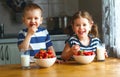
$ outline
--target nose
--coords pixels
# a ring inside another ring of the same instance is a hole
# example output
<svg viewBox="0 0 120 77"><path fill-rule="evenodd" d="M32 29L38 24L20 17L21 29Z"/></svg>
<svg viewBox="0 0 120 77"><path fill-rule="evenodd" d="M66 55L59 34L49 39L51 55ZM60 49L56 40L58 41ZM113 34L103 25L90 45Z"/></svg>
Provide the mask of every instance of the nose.
<svg viewBox="0 0 120 77"><path fill-rule="evenodd" d="M34 18L30 20L32 21L30 22L33 22L34 24L35 20Z"/></svg>
<svg viewBox="0 0 120 77"><path fill-rule="evenodd" d="M80 24L79 29L83 29L83 25L81 25Z"/></svg>

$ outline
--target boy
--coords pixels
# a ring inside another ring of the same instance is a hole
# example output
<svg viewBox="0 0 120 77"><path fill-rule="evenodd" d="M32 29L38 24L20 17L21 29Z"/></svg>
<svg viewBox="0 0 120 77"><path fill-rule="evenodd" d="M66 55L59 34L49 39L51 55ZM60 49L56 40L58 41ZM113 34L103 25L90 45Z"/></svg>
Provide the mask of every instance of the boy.
<svg viewBox="0 0 120 77"><path fill-rule="evenodd" d="M40 49L44 49L48 50L48 49L52 50L55 55L55 52L53 48L52 43L50 39L50 37L48 33L47 29L44 29L46 28L40 26L42 23L43 18L42 17L42 9L36 4L31 3L33 4L29 4L24 8L23 15L23 23L25 24L26 28L27 29L24 29L19 32L18 39L18 46L19 50L23 49L24 50L28 50L28 49L30 50L31 62L33 61L34 56Z"/></svg>

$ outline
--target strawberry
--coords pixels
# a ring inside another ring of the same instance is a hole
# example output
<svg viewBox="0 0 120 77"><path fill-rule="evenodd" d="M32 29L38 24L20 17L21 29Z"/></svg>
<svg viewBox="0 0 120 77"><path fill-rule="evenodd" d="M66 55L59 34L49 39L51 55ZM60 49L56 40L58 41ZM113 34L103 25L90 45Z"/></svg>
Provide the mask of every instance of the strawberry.
<svg viewBox="0 0 120 77"><path fill-rule="evenodd" d="M43 59L44 58L48 58L48 53L44 53Z"/></svg>
<svg viewBox="0 0 120 77"><path fill-rule="evenodd" d="M47 52L48 54L52 54L53 53L52 50L49 49Z"/></svg>
<svg viewBox="0 0 120 77"><path fill-rule="evenodd" d="M84 51L80 50L82 51L78 51L77 54L73 54L75 55L79 55L77 56L82 55L88 56L96 54L92 51Z"/></svg>
<svg viewBox="0 0 120 77"><path fill-rule="evenodd" d="M51 58L55 57L54 52L53 54L52 50L45 50L41 49L38 53L36 53L34 57L37 58L42 59L47 58Z"/></svg>

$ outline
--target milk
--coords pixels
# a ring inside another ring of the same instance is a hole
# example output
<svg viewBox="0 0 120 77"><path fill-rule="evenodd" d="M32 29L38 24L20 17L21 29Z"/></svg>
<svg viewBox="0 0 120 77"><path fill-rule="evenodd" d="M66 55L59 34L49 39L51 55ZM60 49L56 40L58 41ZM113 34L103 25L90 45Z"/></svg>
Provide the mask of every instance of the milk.
<svg viewBox="0 0 120 77"><path fill-rule="evenodd" d="M23 69L27 69L30 68L30 51L28 50L21 50L21 65Z"/></svg>
<svg viewBox="0 0 120 77"><path fill-rule="evenodd" d="M30 65L30 56L28 55L21 55L21 65L24 67L29 67Z"/></svg>
<svg viewBox="0 0 120 77"><path fill-rule="evenodd" d="M98 45L97 48L97 60L100 61L104 61L105 59L105 46L103 45Z"/></svg>

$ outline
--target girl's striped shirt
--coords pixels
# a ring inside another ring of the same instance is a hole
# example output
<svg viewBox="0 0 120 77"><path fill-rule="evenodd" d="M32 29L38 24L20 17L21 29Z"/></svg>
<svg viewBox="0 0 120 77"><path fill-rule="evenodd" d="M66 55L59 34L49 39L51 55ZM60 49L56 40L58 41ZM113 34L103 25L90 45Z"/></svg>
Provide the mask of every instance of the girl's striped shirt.
<svg viewBox="0 0 120 77"><path fill-rule="evenodd" d="M79 40L76 35L72 36L65 42L69 42L68 43L70 46L71 48L73 45L77 45L76 44L80 46L80 50L91 51L96 51L96 49L97 45L101 43L100 39L98 38L94 38L90 37L90 40L89 45L86 46L82 44Z"/></svg>

